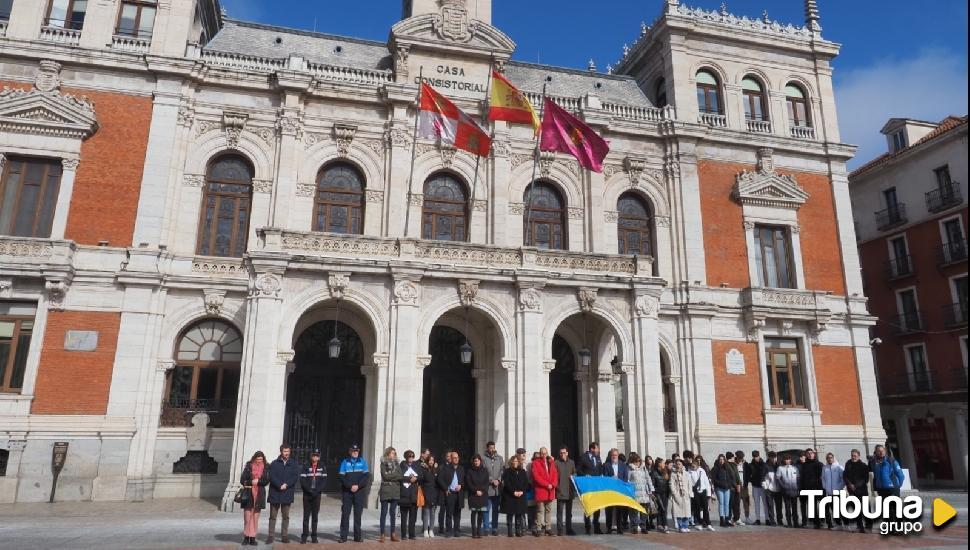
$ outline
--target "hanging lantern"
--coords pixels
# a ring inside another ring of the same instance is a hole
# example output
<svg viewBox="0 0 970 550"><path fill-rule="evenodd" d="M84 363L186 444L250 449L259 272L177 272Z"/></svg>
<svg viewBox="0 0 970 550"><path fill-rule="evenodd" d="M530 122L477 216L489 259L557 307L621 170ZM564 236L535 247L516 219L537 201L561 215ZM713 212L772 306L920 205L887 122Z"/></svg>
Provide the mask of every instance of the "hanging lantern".
<svg viewBox="0 0 970 550"><path fill-rule="evenodd" d="M461 363L466 365L471 363L473 354L473 350L467 341L460 346L460 355Z"/></svg>
<svg viewBox="0 0 970 550"><path fill-rule="evenodd" d="M328 350L330 359L338 359L341 351L341 341L335 336L328 341Z"/></svg>
<svg viewBox="0 0 970 550"><path fill-rule="evenodd" d="M590 350L584 347L578 353L580 360L581 366L585 368L589 367L591 363L591 354Z"/></svg>

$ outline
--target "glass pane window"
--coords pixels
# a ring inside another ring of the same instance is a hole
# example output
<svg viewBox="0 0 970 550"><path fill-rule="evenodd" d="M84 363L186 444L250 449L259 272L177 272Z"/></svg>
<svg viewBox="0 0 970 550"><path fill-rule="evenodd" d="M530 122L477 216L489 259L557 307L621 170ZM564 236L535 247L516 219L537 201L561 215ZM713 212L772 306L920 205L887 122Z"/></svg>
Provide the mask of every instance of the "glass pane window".
<svg viewBox="0 0 970 550"><path fill-rule="evenodd" d="M422 212L422 238L430 240L455 241L467 241L467 226L468 198L465 185L455 177L447 173L440 173L432 176L425 182L423 193L424 197Z"/></svg>
<svg viewBox="0 0 970 550"><path fill-rule="evenodd" d="M152 32L155 17L156 9L153 2L142 2L131 1L122 3L119 15L118 23L115 34L146 39L150 39Z"/></svg>
<svg viewBox="0 0 970 550"><path fill-rule="evenodd" d="M755 261L759 276L759 283L761 287L778 288L795 288L795 281L788 228L782 227L756 225L754 230L755 244Z"/></svg>
<svg viewBox="0 0 970 550"><path fill-rule="evenodd" d="M33 318L28 318L9 315L0 315L0 393L18 393L22 390L33 327Z"/></svg>
<svg viewBox="0 0 970 550"><path fill-rule="evenodd" d="M652 241L653 221L648 204L639 196L633 193L624 193L619 199L617 205L618 217L617 221L618 231L618 254L652 255Z"/></svg>
<svg viewBox="0 0 970 550"><path fill-rule="evenodd" d="M249 213L251 206L251 188L253 173L250 165L244 158L234 155L228 155L219 158L210 165L204 192L197 253L201 255L227 257L241 257L245 251L248 238L249 220Z"/></svg>
<svg viewBox="0 0 970 550"><path fill-rule="evenodd" d="M797 341L792 339L766 338L765 343L766 372L769 384L769 398L771 406L777 408L798 408L805 407L803 374Z"/></svg>
<svg viewBox="0 0 970 550"><path fill-rule="evenodd" d="M719 84L715 76L710 71L702 70L696 73L697 98L699 111L703 113L721 114L721 102L719 96Z"/></svg>
<svg viewBox="0 0 970 550"><path fill-rule="evenodd" d="M0 21L8 21L11 13L12 6L13 0L0 0Z"/></svg>
<svg viewBox="0 0 970 550"><path fill-rule="evenodd" d="M796 127L810 127L811 125L808 114L808 104L805 94L801 88L793 84L788 84L785 89L786 95L786 101L790 125Z"/></svg>
<svg viewBox="0 0 970 550"><path fill-rule="evenodd" d="M743 101L745 110L745 115L748 120L767 120L764 96L760 83L752 77L747 77L742 80Z"/></svg>
<svg viewBox="0 0 970 550"><path fill-rule="evenodd" d="M566 249L565 233L566 221L566 209L565 204L559 192L552 184L540 181L534 183L527 188L523 200L526 206L526 210L524 214L524 246L534 246L541 249Z"/></svg>
<svg viewBox="0 0 970 550"><path fill-rule="evenodd" d="M29 158L9 157L5 164L3 175L0 179L0 234L28 237L50 238L52 225L62 171L62 164L59 160Z"/></svg>
<svg viewBox="0 0 970 550"><path fill-rule="evenodd" d="M45 24L48 26L64 28L76 30L81 30L83 26L87 5L87 0L50 0L47 17Z"/></svg>
<svg viewBox="0 0 970 550"><path fill-rule="evenodd" d="M362 234L362 216L364 204L364 178L356 168L346 163L335 163L323 169L319 174L315 207L314 230L336 233L351 234Z"/></svg>
<svg viewBox="0 0 970 550"><path fill-rule="evenodd" d="M239 371L242 354L242 338L237 329L223 320L207 319L198 322L187 329L180 338L175 350L176 365L168 377L168 399L163 412L163 422L167 425L185 425L193 412L204 411L213 412L218 415L214 420L214 427L231 427L240 378Z"/></svg>

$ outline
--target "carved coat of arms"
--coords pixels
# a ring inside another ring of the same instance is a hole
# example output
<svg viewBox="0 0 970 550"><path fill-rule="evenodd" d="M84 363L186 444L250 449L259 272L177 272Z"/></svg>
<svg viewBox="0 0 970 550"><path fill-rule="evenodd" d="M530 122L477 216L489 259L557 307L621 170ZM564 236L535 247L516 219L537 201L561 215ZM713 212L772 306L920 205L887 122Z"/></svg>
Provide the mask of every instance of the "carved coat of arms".
<svg viewBox="0 0 970 550"><path fill-rule="evenodd" d="M469 22L468 12L466 4L466 0L443 0L440 15L436 16L433 23L435 31L444 39L461 42L465 42L471 39L474 33L475 27L474 22Z"/></svg>

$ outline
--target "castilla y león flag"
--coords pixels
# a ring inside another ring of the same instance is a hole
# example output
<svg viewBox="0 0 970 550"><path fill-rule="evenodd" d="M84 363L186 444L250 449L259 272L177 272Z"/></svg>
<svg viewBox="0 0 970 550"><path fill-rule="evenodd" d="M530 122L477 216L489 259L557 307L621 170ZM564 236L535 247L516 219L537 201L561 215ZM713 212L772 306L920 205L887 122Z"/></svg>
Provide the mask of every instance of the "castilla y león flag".
<svg viewBox="0 0 970 550"><path fill-rule="evenodd" d="M501 73L493 70L489 115L489 120L499 120L532 125L537 132L541 124L536 114L532 104L524 94L510 83Z"/></svg>
<svg viewBox="0 0 970 550"><path fill-rule="evenodd" d="M602 163L609 150L609 144L590 127L546 97L541 130L540 149L544 151L553 151L567 153L575 157L580 165L595 172L602 172Z"/></svg>
<svg viewBox="0 0 970 550"><path fill-rule="evenodd" d="M418 137L428 139L438 139L443 144L452 146L480 156L488 156L491 145L491 139L473 118L459 109L448 99L437 92L429 85L421 83L420 104L418 127Z"/></svg>

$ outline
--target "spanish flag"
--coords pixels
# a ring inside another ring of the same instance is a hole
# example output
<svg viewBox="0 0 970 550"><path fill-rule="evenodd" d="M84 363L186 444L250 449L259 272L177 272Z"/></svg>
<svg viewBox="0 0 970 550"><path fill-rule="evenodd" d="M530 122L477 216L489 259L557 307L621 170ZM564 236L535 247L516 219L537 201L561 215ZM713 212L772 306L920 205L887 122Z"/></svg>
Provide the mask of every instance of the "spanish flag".
<svg viewBox="0 0 970 550"><path fill-rule="evenodd" d="M635 500L635 489L632 483L626 482L612 477L600 476L571 476L578 494L586 516L590 516L595 512L607 507L620 506L634 509L642 513L646 513L645 509Z"/></svg>
<svg viewBox="0 0 970 550"><path fill-rule="evenodd" d="M498 71L493 71L489 115L489 120L500 120L532 125L537 133L540 126L540 121L530 101L502 75Z"/></svg>

